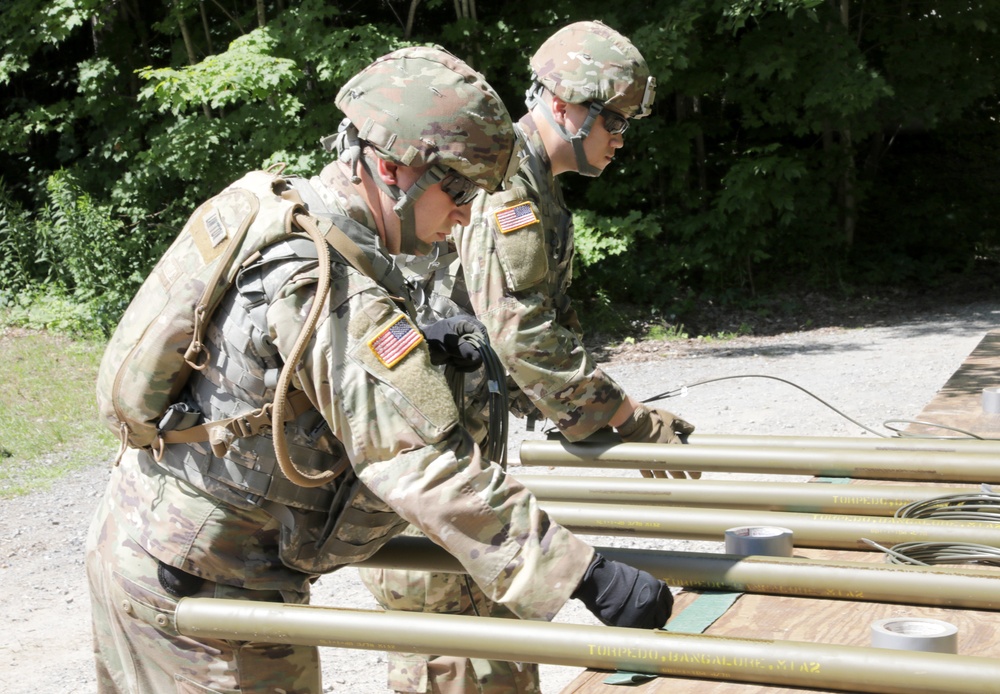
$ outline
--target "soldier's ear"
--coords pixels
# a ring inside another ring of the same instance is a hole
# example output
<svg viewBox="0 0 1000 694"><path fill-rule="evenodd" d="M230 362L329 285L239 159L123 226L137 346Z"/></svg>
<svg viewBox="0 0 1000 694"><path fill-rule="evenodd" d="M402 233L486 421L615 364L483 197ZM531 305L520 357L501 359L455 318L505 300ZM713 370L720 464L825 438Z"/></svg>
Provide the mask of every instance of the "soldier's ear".
<svg viewBox="0 0 1000 694"><path fill-rule="evenodd" d="M378 174L384 183L388 185L398 185L398 165L392 162L377 157L377 168Z"/></svg>
<svg viewBox="0 0 1000 694"><path fill-rule="evenodd" d="M553 95L550 106L553 117L558 124L565 125L566 117L568 106L567 102L560 98Z"/></svg>

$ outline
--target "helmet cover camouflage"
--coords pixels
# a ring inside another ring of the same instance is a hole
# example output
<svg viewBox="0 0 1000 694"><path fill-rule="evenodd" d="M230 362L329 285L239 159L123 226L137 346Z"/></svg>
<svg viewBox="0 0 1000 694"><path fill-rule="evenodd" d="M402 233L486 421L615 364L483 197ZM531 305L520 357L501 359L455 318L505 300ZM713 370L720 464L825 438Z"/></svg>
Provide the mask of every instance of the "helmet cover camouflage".
<svg viewBox="0 0 1000 694"><path fill-rule="evenodd" d="M642 55L631 42L617 31L598 21L581 21L562 28L545 41L530 60L534 80L568 103L599 102L629 118L641 118L649 114L655 94L655 82Z"/></svg>
<svg viewBox="0 0 1000 694"><path fill-rule="evenodd" d="M517 141L510 115L498 95L482 76L458 58L437 46L400 48L376 60L346 83L337 95L335 103L358 129L359 138L373 145L382 157L400 165L416 167L433 164L452 169L491 192L504 186L519 160L516 150Z"/></svg>

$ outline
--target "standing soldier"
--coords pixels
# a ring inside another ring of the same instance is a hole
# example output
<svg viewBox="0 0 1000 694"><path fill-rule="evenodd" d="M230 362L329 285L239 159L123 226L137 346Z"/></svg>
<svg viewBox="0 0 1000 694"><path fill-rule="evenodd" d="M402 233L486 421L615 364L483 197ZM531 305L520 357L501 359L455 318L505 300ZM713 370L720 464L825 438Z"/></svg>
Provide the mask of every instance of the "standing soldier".
<svg viewBox="0 0 1000 694"><path fill-rule="evenodd" d="M342 156L314 178L294 184L315 215L330 215L350 240L351 260L331 252L329 293L318 309L319 322L299 361L294 346L327 267L312 240L294 236L262 248L242 266L208 325L206 364L192 375L178 396L185 421L176 435L164 430L153 448L127 447L114 470L88 537L87 566L93 613L99 692L233 692L321 694L318 649L269 643L196 640L179 635L173 623L177 600L187 596L307 603L310 583L320 575L371 555L409 522L458 558L484 592L525 619L551 619L572 595L605 620L635 626L662 626L672 601L665 584L628 566L602 561L592 548L548 518L528 491L480 455L477 445L460 425L449 387L431 361L431 350L450 341L426 338L415 328L410 299L390 253L417 253L469 219L469 202L478 187L494 193L505 183L516 159L515 133L506 109L482 77L452 55L435 48L407 48L378 59L343 86L335 102L346 115L335 143ZM286 359L294 370L294 407L282 429L241 430L251 415L273 401ZM234 434L206 439L184 434L223 420L239 422ZM297 467L293 476L275 451L280 432ZM150 376L149 391L165 388ZM183 269L158 267L153 274Z"/></svg>
<svg viewBox="0 0 1000 694"><path fill-rule="evenodd" d="M656 86L642 55L628 39L599 21L582 21L562 28L544 42L531 59L532 83L525 98L528 111L517 124L529 151L509 187L474 200L471 224L452 232L455 256L424 284L429 311L437 316L474 314L486 328L492 345L511 378L513 410L520 415L538 413L553 421L565 438L576 442L611 426L628 442L682 443L695 428L674 414L640 404L596 364L583 345L580 324L568 298L574 252L572 217L566 206L556 176L569 171L596 178L611 163L631 120L649 116ZM362 578L384 608L511 616L502 605L493 604L467 576L362 568ZM537 667L494 661L390 653L390 687L400 692L449 691L445 686L428 687L413 673L470 672L466 679L479 684L460 691L538 693ZM469 428L481 439L486 436L483 419L476 420L477 410L489 397L481 392L474 398ZM664 472L642 471L646 477L665 476ZM671 476L699 475L677 471Z"/></svg>

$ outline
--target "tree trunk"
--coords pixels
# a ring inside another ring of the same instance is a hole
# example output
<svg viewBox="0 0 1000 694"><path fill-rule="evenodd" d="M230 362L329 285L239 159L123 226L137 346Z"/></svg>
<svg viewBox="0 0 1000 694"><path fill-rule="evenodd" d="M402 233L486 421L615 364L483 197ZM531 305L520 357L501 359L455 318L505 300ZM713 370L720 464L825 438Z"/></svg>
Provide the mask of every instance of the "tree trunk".
<svg viewBox="0 0 1000 694"><path fill-rule="evenodd" d="M846 165L843 174L843 197L842 201L844 213L843 226L843 237L848 249L853 245L857 216L855 189L856 166L852 135L850 127L845 127L841 134L841 146L844 150ZM850 32L850 0L840 0L840 19L845 32Z"/></svg>
<svg viewBox="0 0 1000 694"><path fill-rule="evenodd" d="M707 191L708 187L707 178L707 157L703 130L698 126L695 142L698 172L698 181L699 191L703 193ZM697 115L701 115L701 109L700 98L696 96L692 98L692 110ZM701 195L703 199L707 200L709 196Z"/></svg>
<svg viewBox="0 0 1000 694"><path fill-rule="evenodd" d="M232 21L241 35L245 34L246 32L238 18L232 14L222 5L217 0L213 0L213 4L231 21Z"/></svg>
<svg viewBox="0 0 1000 694"><path fill-rule="evenodd" d="M188 57L189 65L196 65L198 62L192 39L183 16L176 4L174 6L175 16L177 20ZM203 112L206 118L211 119L212 115L208 104L203 102L202 106Z"/></svg>
<svg viewBox="0 0 1000 694"><path fill-rule="evenodd" d="M856 169L851 131L848 127L841 134L841 145L847 156L847 162L843 176L843 194L842 201L844 213L843 226L843 238L849 249L853 244L857 218L855 191L855 185Z"/></svg>
<svg viewBox="0 0 1000 694"><path fill-rule="evenodd" d="M454 7L457 20L466 19L471 19L474 23L476 20L476 15L475 0L454 0ZM478 39L474 39L473 44L465 57L466 62L472 67L475 68L474 56L479 55L480 49Z"/></svg>
<svg viewBox="0 0 1000 694"><path fill-rule="evenodd" d="M420 0L411 0L411 2L404 31L404 39L409 39L412 34L413 24L415 20L416 9L419 4Z"/></svg>
<svg viewBox="0 0 1000 694"><path fill-rule="evenodd" d="M199 0L199 7L207 49L208 54L214 54L214 49L210 31L210 27L206 10L204 0Z"/></svg>

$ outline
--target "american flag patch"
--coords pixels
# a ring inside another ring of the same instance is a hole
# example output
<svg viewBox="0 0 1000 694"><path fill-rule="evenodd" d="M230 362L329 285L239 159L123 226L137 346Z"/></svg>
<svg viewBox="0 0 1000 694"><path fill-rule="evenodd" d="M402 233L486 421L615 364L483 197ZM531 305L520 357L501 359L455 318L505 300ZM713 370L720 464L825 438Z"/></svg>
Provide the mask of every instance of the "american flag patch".
<svg viewBox="0 0 1000 694"><path fill-rule="evenodd" d="M422 341L423 337L404 316L399 316L394 322L369 341L369 346L378 359L388 368L392 368L415 347Z"/></svg>
<svg viewBox="0 0 1000 694"><path fill-rule="evenodd" d="M532 224L539 221L530 202L524 202L513 206L505 208L496 212L495 216L499 229L503 234Z"/></svg>

